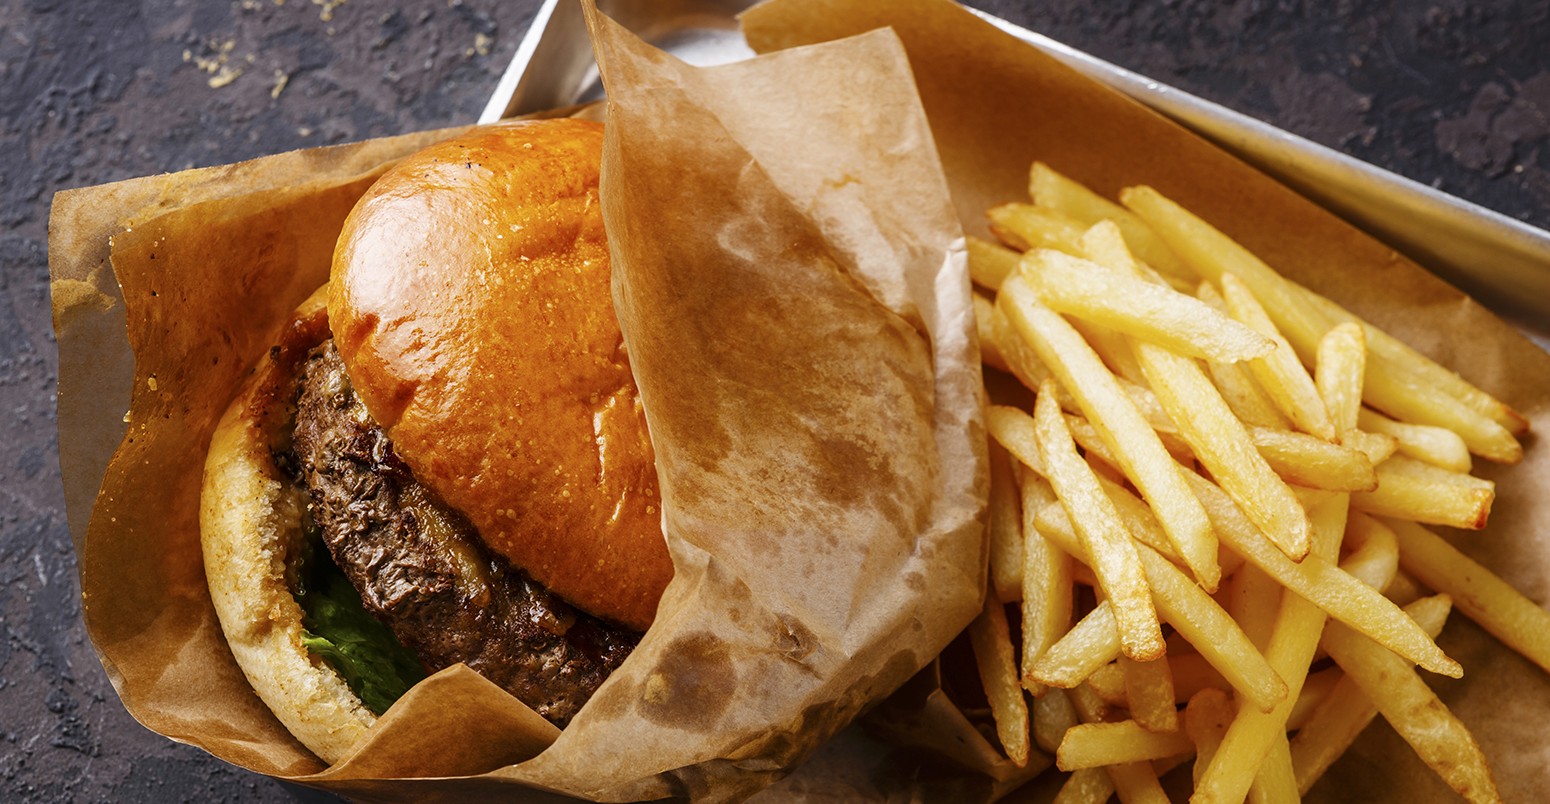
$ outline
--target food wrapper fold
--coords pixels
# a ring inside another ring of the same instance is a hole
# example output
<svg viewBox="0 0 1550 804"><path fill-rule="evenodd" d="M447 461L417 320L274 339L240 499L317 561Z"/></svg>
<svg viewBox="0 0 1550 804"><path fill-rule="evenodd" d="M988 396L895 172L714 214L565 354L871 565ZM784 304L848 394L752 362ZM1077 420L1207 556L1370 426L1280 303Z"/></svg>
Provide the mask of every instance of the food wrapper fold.
<svg viewBox="0 0 1550 804"><path fill-rule="evenodd" d="M127 426L94 494L81 556L87 625L125 705L152 729L246 767L364 798L429 799L545 791L596 799L738 798L771 783L928 663L978 611L984 572L985 433L981 421L982 386L960 227L899 40L887 31L717 69L690 69L594 13L591 22L610 97L602 195L613 260L615 303L657 451L664 530L676 572L651 631L563 733L463 667L449 668L417 686L388 712L348 757L326 769L290 738L250 691L227 651L205 589L196 525L203 453L220 413L290 310L324 280L342 217L386 164L434 135L365 147L378 157L364 166L327 152L260 160L225 171L254 177L252 184L212 198L185 192L219 176L200 172L88 190L60 199L57 231L91 233L96 265L55 241L61 351L85 363L95 345L81 335L111 331L120 312L134 360ZM106 443L123 412L101 410L81 430ZM91 388L91 373L71 374L61 396ZM301 159L312 168L302 180L273 166ZM139 201L152 182L158 202L113 206L124 197Z"/></svg>

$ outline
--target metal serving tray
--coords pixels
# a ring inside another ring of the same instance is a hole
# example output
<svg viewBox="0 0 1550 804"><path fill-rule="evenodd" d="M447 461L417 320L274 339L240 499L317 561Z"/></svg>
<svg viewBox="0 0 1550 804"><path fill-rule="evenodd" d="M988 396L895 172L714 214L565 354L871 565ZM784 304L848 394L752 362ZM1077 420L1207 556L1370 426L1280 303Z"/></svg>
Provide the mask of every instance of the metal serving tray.
<svg viewBox="0 0 1550 804"><path fill-rule="evenodd" d="M1550 351L1550 233L1371 165L1177 89L1129 71L1004 20L976 11L984 19L1088 76L1126 94L1200 134L1421 263L1509 319L1542 347ZM578 0L545 0L481 117L480 123L601 98L601 90ZM740 34L735 15L754 4L751 0L598 0L598 8L651 43L689 62L702 65L732 62L753 55Z"/></svg>

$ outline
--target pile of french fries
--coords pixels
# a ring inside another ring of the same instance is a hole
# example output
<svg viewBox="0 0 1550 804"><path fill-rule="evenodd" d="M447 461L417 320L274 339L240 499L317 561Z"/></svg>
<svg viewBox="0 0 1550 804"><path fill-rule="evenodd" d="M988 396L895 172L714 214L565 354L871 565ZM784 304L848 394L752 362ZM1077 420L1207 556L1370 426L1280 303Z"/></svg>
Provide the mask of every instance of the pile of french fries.
<svg viewBox="0 0 1550 804"><path fill-rule="evenodd" d="M1287 279L1228 237L1148 186L1125 189L1116 204L1040 163L1031 172L1032 204L1008 204L988 211L998 244L971 238L969 259L984 360L1036 392L1032 406L991 405L990 590L969 634L1001 746L1015 764L1053 763L1068 775L1056 801L1166 801L1158 776L1190 762L1196 802L1297 801L1380 712L1440 777L1471 802L1499 799L1486 760L1472 736L1423 681L1417 668L1457 678L1463 671L1434 642L1453 606L1541 667L1550 670L1550 615L1425 527L1484 528L1494 496L1493 482L1471 476L1472 455L1503 464L1520 461L1527 421L1512 409L1332 302ZM1022 634L1014 643L1006 612L1010 604Z"/></svg>

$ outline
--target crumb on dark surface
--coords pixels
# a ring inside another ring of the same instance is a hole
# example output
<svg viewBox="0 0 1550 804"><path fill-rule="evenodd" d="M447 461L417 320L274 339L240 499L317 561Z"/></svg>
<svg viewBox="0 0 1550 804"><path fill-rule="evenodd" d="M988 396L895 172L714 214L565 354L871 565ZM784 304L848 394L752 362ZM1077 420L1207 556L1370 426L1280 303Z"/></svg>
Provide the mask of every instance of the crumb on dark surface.
<svg viewBox="0 0 1550 804"><path fill-rule="evenodd" d="M51 327L45 242L48 203L57 190L318 145L469 122L477 116L539 5L538 0L409 0L393 4L259 0L174 0L158 4L112 0L0 0L0 411L0 738L0 801L282 801L320 796L240 770L146 731L125 713L84 635L75 563L60 487L54 396L57 360ZM1540 227L1550 226L1550 66L1543 43L1550 41L1550 4L1497 0L1342 0L1329 6L1257 0L1049 0L1039 3L979 0L970 3L1110 60Z"/></svg>

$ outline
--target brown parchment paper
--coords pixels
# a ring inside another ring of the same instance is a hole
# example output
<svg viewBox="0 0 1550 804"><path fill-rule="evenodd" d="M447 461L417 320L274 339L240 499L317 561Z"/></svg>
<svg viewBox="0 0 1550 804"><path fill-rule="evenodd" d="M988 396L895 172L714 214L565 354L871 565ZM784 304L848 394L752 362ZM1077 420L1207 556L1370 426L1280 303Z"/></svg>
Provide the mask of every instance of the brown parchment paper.
<svg viewBox="0 0 1550 804"><path fill-rule="evenodd" d="M983 578L984 431L980 421L981 383L961 233L900 43L887 31L715 70L689 69L594 14L592 25L611 96L603 196L613 255L617 306L658 452L665 529L677 572L654 625L633 655L562 734L466 668L450 668L415 686L344 760L326 770L285 732L250 691L226 649L206 593L196 527L203 453L215 421L288 312L324 279L341 219L387 162L436 134L345 151L287 155L224 170L245 181L218 190L221 169L80 191L57 203L52 248L64 394L102 383L90 364L99 345L134 353L127 429L109 402L72 408L61 429L82 428L82 458L66 469L73 496L94 500L80 552L87 627L127 708L151 728L245 767L369 799L445 800L558 792L613 801L679 795L717 799L747 795L779 777L855 716L924 667L978 610ZM118 432L124 433L109 461L95 453Z"/></svg>
<svg viewBox="0 0 1550 804"><path fill-rule="evenodd" d="M763 52L846 36L889 25L905 44L960 215L970 233L984 233L984 208L995 203L1026 198L1027 167L1037 158L1111 196L1123 186L1147 183L1194 210L1288 275L1347 306L1503 399L1529 418L1536 433L1550 432L1550 357L1506 324L1415 264L1169 121L1072 71L952 4L935 0L775 0L743 15L744 32L755 50ZM1478 736L1507 801L1538 801L1550 794L1550 677L1455 614L1439 643L1466 668L1463 680L1427 677L1446 702ZM1526 439L1527 457L1518 467L1478 466L1498 487L1490 524L1482 533L1448 533L1452 541L1542 605L1550 596L1550 450L1533 434ZM1312 792L1315 801L1445 801L1454 796L1385 724L1370 729Z"/></svg>

